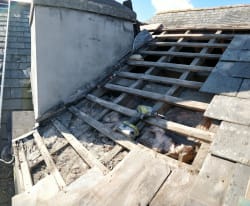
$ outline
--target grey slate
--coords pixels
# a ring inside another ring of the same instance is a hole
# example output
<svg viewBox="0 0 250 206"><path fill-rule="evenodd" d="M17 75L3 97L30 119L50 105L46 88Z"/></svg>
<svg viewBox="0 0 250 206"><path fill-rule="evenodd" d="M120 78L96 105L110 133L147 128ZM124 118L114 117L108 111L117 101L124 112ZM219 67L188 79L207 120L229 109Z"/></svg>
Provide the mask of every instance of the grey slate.
<svg viewBox="0 0 250 206"><path fill-rule="evenodd" d="M250 79L250 63L242 62L234 62L236 63L232 63L232 65L230 69L230 72L231 76L235 77L244 78Z"/></svg>
<svg viewBox="0 0 250 206"><path fill-rule="evenodd" d="M238 205L240 197L244 197L248 182L245 180L249 179L250 169L250 167L245 165L239 164L235 164L235 168L233 174L233 175L228 188L225 193L224 201L224 205L231 206L233 206Z"/></svg>
<svg viewBox="0 0 250 206"><path fill-rule="evenodd" d="M147 22L152 24L159 23L163 24L165 28L177 28L198 27L202 28L217 27L232 27L237 26L235 27L243 26L249 28L250 22L250 5L249 4L245 5L241 5L229 6L210 8L198 9L193 9L173 11L165 11L158 13L152 18Z"/></svg>
<svg viewBox="0 0 250 206"><path fill-rule="evenodd" d="M211 147L212 154L240 163L250 166L250 148L249 150L250 142L250 127L226 122L222 122L219 129L214 138L214 141Z"/></svg>
<svg viewBox="0 0 250 206"><path fill-rule="evenodd" d="M236 35L230 43L228 47L228 49L242 49L243 46L244 48L244 46L248 41L250 39L250 35Z"/></svg>
<svg viewBox="0 0 250 206"><path fill-rule="evenodd" d="M241 85L242 81L242 80L237 78L233 78L231 75L233 69L236 69L232 66L235 64L226 62L220 62L212 72L201 88L200 91L210 93L217 94L221 94L231 96L236 96L237 93Z"/></svg>
<svg viewBox="0 0 250 206"><path fill-rule="evenodd" d="M239 98L245 98L250 99L250 79L244 79L244 80L239 91L237 95Z"/></svg>
<svg viewBox="0 0 250 206"><path fill-rule="evenodd" d="M222 120L234 123L242 124L243 125L250 126L250 99L243 99L235 97L223 96L219 96L215 95L211 103L209 105L204 115L204 116L209 117L215 119Z"/></svg>
<svg viewBox="0 0 250 206"><path fill-rule="evenodd" d="M246 62L250 62L250 50L239 50L231 49L227 49L224 53L221 58L221 60L226 61L231 61Z"/></svg>

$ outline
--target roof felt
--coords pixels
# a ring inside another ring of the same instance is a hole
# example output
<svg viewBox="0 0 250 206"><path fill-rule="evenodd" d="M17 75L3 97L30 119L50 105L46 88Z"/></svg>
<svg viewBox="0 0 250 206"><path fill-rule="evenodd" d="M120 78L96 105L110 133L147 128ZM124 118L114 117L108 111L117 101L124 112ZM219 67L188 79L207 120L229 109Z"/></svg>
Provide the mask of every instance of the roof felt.
<svg viewBox="0 0 250 206"><path fill-rule="evenodd" d="M195 27L206 28L219 26L232 27L236 26L239 27L250 27L250 4L246 5L242 5L228 6L211 8L197 9L182 10L170 11L162 12L155 15L148 23L162 23L165 27L170 28L182 28Z"/></svg>

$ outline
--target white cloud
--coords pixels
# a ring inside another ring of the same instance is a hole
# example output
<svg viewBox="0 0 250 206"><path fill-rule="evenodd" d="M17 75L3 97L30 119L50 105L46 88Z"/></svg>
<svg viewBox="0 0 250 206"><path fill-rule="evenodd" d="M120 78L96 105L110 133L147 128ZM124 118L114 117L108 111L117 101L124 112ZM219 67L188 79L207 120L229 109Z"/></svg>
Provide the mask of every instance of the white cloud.
<svg viewBox="0 0 250 206"><path fill-rule="evenodd" d="M193 5L192 5L190 0L151 0L152 4L155 8L157 12L171 10L179 10L193 8Z"/></svg>

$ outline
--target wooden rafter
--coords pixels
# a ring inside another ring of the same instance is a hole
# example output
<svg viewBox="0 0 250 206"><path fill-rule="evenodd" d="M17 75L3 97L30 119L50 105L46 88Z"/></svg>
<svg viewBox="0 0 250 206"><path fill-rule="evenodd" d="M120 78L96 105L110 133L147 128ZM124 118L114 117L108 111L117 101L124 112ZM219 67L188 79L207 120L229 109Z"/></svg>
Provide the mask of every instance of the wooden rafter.
<svg viewBox="0 0 250 206"><path fill-rule="evenodd" d="M151 99L158 101L160 101L174 105L181 107L186 108L197 111L204 111L207 109L208 105L208 104L201 102L189 100L184 100L184 99L168 95L165 95L157 93L145 91L137 89L134 89L127 87L111 84L106 84L105 87L107 89L122 92L126 92L126 93Z"/></svg>
<svg viewBox="0 0 250 206"><path fill-rule="evenodd" d="M200 82L186 80L182 80L174 78L164 77L152 75L142 74L135 73L129 72L119 72L118 71L117 76L132 79L143 80L153 82L169 85L169 84L174 85L178 85L184 87L196 89L199 89L202 85L204 83Z"/></svg>
<svg viewBox="0 0 250 206"><path fill-rule="evenodd" d="M205 54L207 53L203 54L199 53L183 52L176 52L160 51L145 51L143 50L138 53L143 54L159 56L172 56L188 58L193 58L197 57L201 58L218 59L222 56L219 54Z"/></svg>
<svg viewBox="0 0 250 206"><path fill-rule="evenodd" d="M205 43L189 42L162 42L156 41L158 42L152 42L148 44L152 46L162 47L169 46L186 47L203 48L205 47L210 48L227 48L228 44L220 43Z"/></svg>
<svg viewBox="0 0 250 206"><path fill-rule="evenodd" d="M51 121L56 128L65 138L74 149L87 164L91 167L96 167L100 169L104 174L108 172L108 169L100 162L79 142L75 136L71 134L65 126L61 124L58 120L55 119Z"/></svg>
<svg viewBox="0 0 250 206"><path fill-rule="evenodd" d="M155 67L168 70L179 71L177 70L184 71L201 72L210 72L212 71L214 67L202 66L188 65L180 64L168 63L164 62L160 62L142 61L128 61L127 64L132 66L149 67Z"/></svg>
<svg viewBox="0 0 250 206"><path fill-rule="evenodd" d="M40 151L41 155L42 155L45 162L49 170L54 177L60 189L62 189L66 186L65 182L62 177L53 160L47 148L44 143L42 138L37 130L33 133L33 134L35 142L36 142L37 146Z"/></svg>

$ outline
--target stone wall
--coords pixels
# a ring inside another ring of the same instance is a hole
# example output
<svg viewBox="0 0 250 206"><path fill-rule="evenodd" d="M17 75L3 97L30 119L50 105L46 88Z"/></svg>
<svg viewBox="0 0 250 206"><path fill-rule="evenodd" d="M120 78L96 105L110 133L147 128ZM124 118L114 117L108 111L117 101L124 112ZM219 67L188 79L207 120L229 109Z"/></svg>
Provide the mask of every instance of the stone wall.
<svg viewBox="0 0 250 206"><path fill-rule="evenodd" d="M34 3L31 26L32 56L32 70L31 74L32 90L34 109L36 119L58 104L67 101L69 96L76 92L80 88L94 82L106 72L131 50L134 38L133 27L133 23L135 20L135 16L134 12L114 1L94 0L73 1L63 0L54 1L42 0L36 0Z"/></svg>

